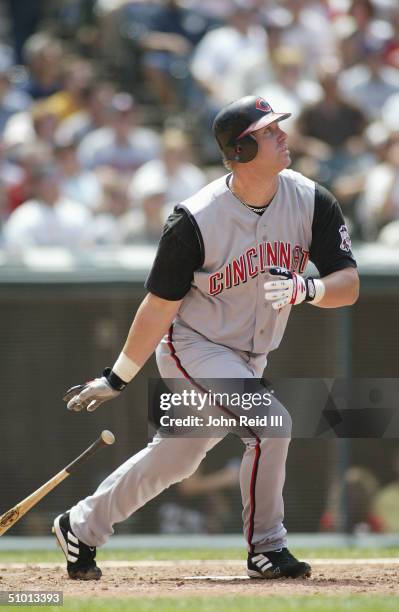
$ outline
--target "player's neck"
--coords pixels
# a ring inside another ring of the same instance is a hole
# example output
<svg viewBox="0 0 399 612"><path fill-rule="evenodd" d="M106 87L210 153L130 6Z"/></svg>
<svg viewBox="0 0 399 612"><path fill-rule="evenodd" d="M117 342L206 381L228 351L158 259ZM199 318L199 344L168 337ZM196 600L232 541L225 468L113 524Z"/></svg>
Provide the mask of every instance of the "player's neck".
<svg viewBox="0 0 399 612"><path fill-rule="evenodd" d="M244 175L235 172L230 179L229 185L234 194L241 200L254 207L263 207L269 204L272 200L278 188L278 175L275 175L269 178L266 177L259 180L259 177L252 177L249 173Z"/></svg>

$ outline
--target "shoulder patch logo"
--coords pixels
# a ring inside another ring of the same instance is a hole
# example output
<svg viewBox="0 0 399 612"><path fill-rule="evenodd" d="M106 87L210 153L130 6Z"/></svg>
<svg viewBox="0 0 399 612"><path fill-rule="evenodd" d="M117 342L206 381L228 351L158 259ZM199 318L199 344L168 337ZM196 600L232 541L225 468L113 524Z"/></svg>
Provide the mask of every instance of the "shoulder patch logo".
<svg viewBox="0 0 399 612"><path fill-rule="evenodd" d="M352 246L350 236L346 225L342 225L339 229L340 237L341 235L341 240L340 249L346 252L350 251Z"/></svg>

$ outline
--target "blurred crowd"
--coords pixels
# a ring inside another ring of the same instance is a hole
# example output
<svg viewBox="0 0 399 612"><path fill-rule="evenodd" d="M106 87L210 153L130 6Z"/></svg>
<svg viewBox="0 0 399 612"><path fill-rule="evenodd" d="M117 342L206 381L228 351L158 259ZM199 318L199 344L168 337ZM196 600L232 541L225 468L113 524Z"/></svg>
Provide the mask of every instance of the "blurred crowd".
<svg viewBox="0 0 399 612"><path fill-rule="evenodd" d="M246 94L258 94L266 98L275 110L293 113L283 127L288 130L294 168L323 184L336 194L355 239L399 246L399 2L395 0L51 0L0 0L0 247L15 252L28 246L66 246L72 248L157 242L165 220L172 207L224 172L211 131L212 120L223 104Z"/></svg>
<svg viewBox="0 0 399 612"><path fill-rule="evenodd" d="M397 511L399 500L399 448L393 452L391 459L392 466L388 472L393 478L387 481L381 483L374 470L362 465L354 465L347 470L342 480L336 479L332 484L328 493L326 507L320 519L320 530L332 532L346 530L354 534L375 533L399 533L399 515ZM346 525L342 524L340 517L340 505L342 510L342 496L345 496Z"/></svg>

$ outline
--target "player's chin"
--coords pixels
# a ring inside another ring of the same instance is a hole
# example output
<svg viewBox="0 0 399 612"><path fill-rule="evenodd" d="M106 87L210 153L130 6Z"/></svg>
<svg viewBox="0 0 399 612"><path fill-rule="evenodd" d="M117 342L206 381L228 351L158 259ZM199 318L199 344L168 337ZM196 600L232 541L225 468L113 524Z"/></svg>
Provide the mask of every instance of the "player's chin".
<svg viewBox="0 0 399 612"><path fill-rule="evenodd" d="M292 162L291 156L289 150L287 149L283 151L282 156L282 162L284 163L284 167L287 168Z"/></svg>
<svg viewBox="0 0 399 612"><path fill-rule="evenodd" d="M283 150L280 156L280 161L281 169L284 169L290 166L292 161L291 158L290 154L288 150Z"/></svg>

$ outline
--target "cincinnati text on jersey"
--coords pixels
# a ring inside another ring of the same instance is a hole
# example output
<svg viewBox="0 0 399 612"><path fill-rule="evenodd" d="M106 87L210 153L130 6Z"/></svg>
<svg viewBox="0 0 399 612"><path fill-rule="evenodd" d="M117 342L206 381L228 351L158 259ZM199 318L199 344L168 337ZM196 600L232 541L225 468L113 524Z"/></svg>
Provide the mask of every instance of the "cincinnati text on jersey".
<svg viewBox="0 0 399 612"><path fill-rule="evenodd" d="M256 247L254 246L249 248L239 256L226 264L222 269L214 273L209 276L209 294L213 296L217 295L223 291L247 282L248 279L255 278L260 274L264 273L268 267L282 267L303 274L309 259L309 251L300 245L279 241L273 242L262 242Z"/></svg>

